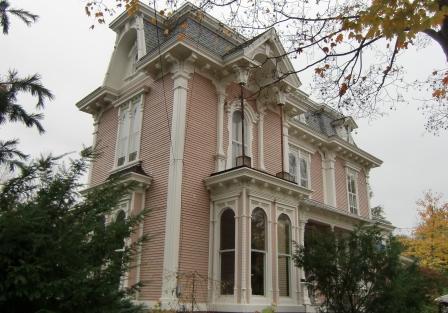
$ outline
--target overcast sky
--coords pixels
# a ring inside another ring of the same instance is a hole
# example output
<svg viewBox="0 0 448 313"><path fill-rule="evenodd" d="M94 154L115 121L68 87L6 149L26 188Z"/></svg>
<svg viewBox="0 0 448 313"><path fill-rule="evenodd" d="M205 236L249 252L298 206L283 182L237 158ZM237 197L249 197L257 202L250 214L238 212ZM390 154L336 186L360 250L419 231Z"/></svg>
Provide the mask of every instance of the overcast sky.
<svg viewBox="0 0 448 313"><path fill-rule="evenodd" d="M22 150L33 155L50 152L57 154L80 150L83 145L91 145L92 117L75 109L75 103L101 84L114 46L115 34L105 26L100 26L90 31L91 20L84 15L83 0L64 0L63 2L51 0L10 0L12 6L28 10L40 16L40 21L29 28L13 18L9 36L0 35L0 73L4 74L9 69L17 69L21 76L36 73L41 73L44 85L52 91L57 98L46 106L44 124L47 134L39 135L35 129L26 129L21 125L8 124L0 128L1 139L20 137ZM427 188L448 195L447 157L448 153L448 131L437 137L427 133L424 128L424 117L417 111L418 101L411 101L385 117L374 121L357 120L359 127L355 139L359 147L378 157L385 162L382 166L371 171L371 184L374 194L372 205L382 204L385 208L387 216L398 228L413 228L417 220L415 202ZM443 68L445 59L440 48L434 44L420 51L408 51L402 61L409 78L424 78L435 68ZM28 109L35 104L30 97L20 98ZM305 86L311 83L309 76L304 75L300 78Z"/></svg>

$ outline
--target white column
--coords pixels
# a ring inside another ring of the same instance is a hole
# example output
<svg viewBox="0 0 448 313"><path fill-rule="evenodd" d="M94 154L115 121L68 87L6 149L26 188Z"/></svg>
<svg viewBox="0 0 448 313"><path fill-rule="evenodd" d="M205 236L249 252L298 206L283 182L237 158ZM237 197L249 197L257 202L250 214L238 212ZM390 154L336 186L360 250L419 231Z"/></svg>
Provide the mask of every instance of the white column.
<svg viewBox="0 0 448 313"><path fill-rule="evenodd" d="M224 87L218 87L217 90L218 99L217 112L217 140L216 157L215 155L216 161L216 171L221 171L225 170L225 163L226 157L224 153L223 142L223 133L224 111L224 107L226 96Z"/></svg>
<svg viewBox="0 0 448 313"><path fill-rule="evenodd" d="M302 300L304 305L310 305L311 303L308 292L308 290L307 286L305 282L306 277L305 276L305 272L302 267L299 270L299 281L301 286L300 290L302 295L301 300ZM304 243L306 224L308 220L306 219L299 219L299 245L304 246L305 242Z"/></svg>
<svg viewBox="0 0 448 313"><path fill-rule="evenodd" d="M240 209L241 235L240 241L241 245L241 288L240 292L241 298L241 303L244 304L250 303L251 288L250 275L249 268L250 270L250 254L251 242L250 244L249 213L247 199L247 191L245 187L242 188L240 203Z"/></svg>
<svg viewBox="0 0 448 313"><path fill-rule="evenodd" d="M264 156L264 118L265 114L264 110L259 112L258 129L258 163L259 161L258 168L260 170L265 171Z"/></svg>
<svg viewBox="0 0 448 313"><path fill-rule="evenodd" d="M326 151L324 155L323 163L324 179L324 187L325 185L324 194L324 200L325 204L336 207L336 191L335 168L335 152Z"/></svg>
<svg viewBox="0 0 448 313"><path fill-rule="evenodd" d="M136 18L137 41L137 43L138 59L142 58L146 53L145 35L144 32L144 25L143 16L141 15L137 15Z"/></svg>
<svg viewBox="0 0 448 313"><path fill-rule="evenodd" d="M177 71L173 74L174 87L172 120L171 127L171 138L168 181L166 223L165 232L164 255L162 295L161 301L164 306L168 307L176 301L177 274L178 270L180 228L181 206L181 192L184 148L185 136L186 112L187 98L187 90L189 75L180 66Z"/></svg>

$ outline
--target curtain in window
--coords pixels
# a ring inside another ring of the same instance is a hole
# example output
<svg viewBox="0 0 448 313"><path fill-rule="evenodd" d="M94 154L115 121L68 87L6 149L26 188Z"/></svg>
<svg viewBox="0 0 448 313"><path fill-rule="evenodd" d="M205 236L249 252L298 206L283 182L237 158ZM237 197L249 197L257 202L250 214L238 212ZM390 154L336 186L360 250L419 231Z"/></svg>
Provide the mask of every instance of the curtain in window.
<svg viewBox="0 0 448 313"><path fill-rule="evenodd" d="M128 161L130 162L136 160L138 147L139 147L140 136L141 126L141 117L142 113L141 106L141 99L139 96L137 99L133 100L132 105L132 110L130 118L131 120L131 133L129 143L129 148Z"/></svg>
<svg viewBox="0 0 448 313"><path fill-rule="evenodd" d="M289 217L285 214L281 214L278 219L277 229L278 251L278 278L279 292L281 296L290 297L290 276L291 254L291 225Z"/></svg>
<svg viewBox="0 0 448 313"><path fill-rule="evenodd" d="M127 147L129 134L129 112L128 108L123 107L120 111L119 132L118 138L117 157L117 165L119 166L124 164L125 163Z"/></svg>
<svg viewBox="0 0 448 313"><path fill-rule="evenodd" d="M257 208L252 212L251 225L251 279L252 295L265 295L265 273L266 251L266 216L264 212L261 208Z"/></svg>
<svg viewBox="0 0 448 313"><path fill-rule="evenodd" d="M303 187L308 187L308 162L305 156L304 157L302 152L300 158L300 185Z"/></svg>
<svg viewBox="0 0 448 313"><path fill-rule="evenodd" d="M220 225L220 264L221 262L220 271L221 275L220 279L221 283L221 295L233 295L234 291L235 249L235 216L233 210L227 209L221 214Z"/></svg>
<svg viewBox="0 0 448 313"><path fill-rule="evenodd" d="M357 204L357 200L356 181L356 175L353 173L349 173L347 176L347 182L349 206L350 212L356 214L358 213Z"/></svg>
<svg viewBox="0 0 448 313"><path fill-rule="evenodd" d="M241 111L234 111L232 118L232 160L233 166L236 166L236 158L242 155L242 124ZM247 156L248 152L248 138L249 140L248 133L247 120L245 119L245 152Z"/></svg>
<svg viewBox="0 0 448 313"><path fill-rule="evenodd" d="M296 157L293 153L289 153L289 173L294 177L294 181L296 182L298 181L297 170L297 161Z"/></svg>

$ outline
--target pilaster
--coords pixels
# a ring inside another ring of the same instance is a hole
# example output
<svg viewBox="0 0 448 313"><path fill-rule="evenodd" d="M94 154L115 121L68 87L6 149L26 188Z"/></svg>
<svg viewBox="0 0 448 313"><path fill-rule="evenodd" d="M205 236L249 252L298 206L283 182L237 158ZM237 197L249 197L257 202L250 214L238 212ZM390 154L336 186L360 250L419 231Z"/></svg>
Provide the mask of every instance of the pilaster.
<svg viewBox="0 0 448 313"><path fill-rule="evenodd" d="M216 164L215 168L217 172L225 170L225 165L226 157L224 153L223 140L223 133L224 113L224 109L226 97L225 88L224 86L217 86L218 105L217 106L217 143L215 161L216 159Z"/></svg>
<svg viewBox="0 0 448 313"><path fill-rule="evenodd" d="M306 305L310 305L311 303L309 296L308 291L306 280L305 272L302 267L299 270L299 279L300 285L301 287L297 298L302 300L302 304ZM298 229L299 233L299 245L304 246L305 242L304 239L305 239L305 235L306 223L309 221L305 218L299 218L299 225Z"/></svg>
<svg viewBox="0 0 448 313"><path fill-rule="evenodd" d="M325 151L323 161L324 183L324 200L325 204L336 207L336 191L335 168L335 158L336 156L334 152L330 151Z"/></svg>
<svg viewBox="0 0 448 313"><path fill-rule="evenodd" d="M185 137L187 97L188 81L191 73L188 69L187 61L181 62L176 61L172 71L173 85L173 108L171 126L171 135L167 199L164 253L162 292L161 302L163 307L169 307L176 303L177 277L179 258L179 250L180 228L181 206L182 179ZM174 58L169 57L171 61Z"/></svg>
<svg viewBox="0 0 448 313"><path fill-rule="evenodd" d="M258 130L258 169L264 171L265 171L264 154L264 120L265 112L266 111L263 110L259 111Z"/></svg>

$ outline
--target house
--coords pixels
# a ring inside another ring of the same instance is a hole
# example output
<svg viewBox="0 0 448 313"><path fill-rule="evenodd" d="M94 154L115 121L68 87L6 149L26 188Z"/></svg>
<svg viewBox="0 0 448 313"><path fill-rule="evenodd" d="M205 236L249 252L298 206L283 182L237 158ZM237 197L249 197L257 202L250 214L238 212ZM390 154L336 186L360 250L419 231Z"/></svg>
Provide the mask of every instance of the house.
<svg viewBox="0 0 448 313"><path fill-rule="evenodd" d="M116 43L103 84L77 103L78 109L92 115L94 122L94 143L101 148L102 154L92 165L89 178L90 187L99 186L112 176L135 182L140 186L121 203L117 214L126 215L147 208L151 210L138 231L152 238L143 246L135 265L123 282L129 286L141 281L144 285L134 300L153 306L160 302L162 308L223 312L256 312L275 303L278 312L306 312L311 304L304 279L304 272L292 265L292 241L303 243L308 227L330 227L336 231L350 230L360 222L371 222L368 179L370 170L381 165L381 161L357 146L350 134L357 126L354 120L312 100L300 88L301 83L288 57L276 57L285 53L275 30L271 29L251 39L245 38L191 4L187 3L168 17L141 3L135 15L121 14L109 25L116 34Z"/></svg>

